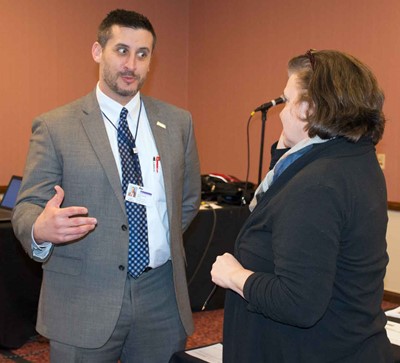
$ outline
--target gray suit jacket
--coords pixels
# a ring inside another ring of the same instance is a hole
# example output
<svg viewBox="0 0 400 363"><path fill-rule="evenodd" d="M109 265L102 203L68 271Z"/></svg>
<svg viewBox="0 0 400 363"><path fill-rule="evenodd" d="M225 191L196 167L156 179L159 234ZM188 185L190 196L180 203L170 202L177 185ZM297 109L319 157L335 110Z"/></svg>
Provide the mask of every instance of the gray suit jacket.
<svg viewBox="0 0 400 363"><path fill-rule="evenodd" d="M127 272L119 266L126 266L128 253L128 231L121 227L128 223L117 169L95 93L93 92L79 100L38 117L33 123L29 153L20 192L12 221L15 233L28 254L32 257L31 242L32 225L48 200L54 196L54 186L58 183L65 191L65 198L62 206L87 206L90 215L97 218L98 224L95 230L79 241L54 247L51 254L43 266L44 273L38 312L37 330L46 337L72 345L90 348L99 347L105 343L113 331L120 311ZM182 322L188 335L194 332L185 272L185 253L181 234L188 226L197 213L200 201L200 179L199 162L191 118L188 112L148 97L142 97L162 163L170 229L171 249L176 297ZM161 128L159 122L166 126Z"/></svg>

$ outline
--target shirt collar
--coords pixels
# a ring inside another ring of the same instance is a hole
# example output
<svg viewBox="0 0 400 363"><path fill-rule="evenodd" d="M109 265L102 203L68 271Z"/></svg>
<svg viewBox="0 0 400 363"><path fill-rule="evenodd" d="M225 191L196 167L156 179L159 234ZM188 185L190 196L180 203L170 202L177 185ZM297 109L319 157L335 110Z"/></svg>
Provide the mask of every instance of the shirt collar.
<svg viewBox="0 0 400 363"><path fill-rule="evenodd" d="M106 115L108 119L115 123L117 127L122 107L125 107L128 111L128 120L131 119L136 120L139 111L141 98L140 97L140 91L124 106L112 99L102 92L100 88L98 82L96 89L96 95L101 111Z"/></svg>

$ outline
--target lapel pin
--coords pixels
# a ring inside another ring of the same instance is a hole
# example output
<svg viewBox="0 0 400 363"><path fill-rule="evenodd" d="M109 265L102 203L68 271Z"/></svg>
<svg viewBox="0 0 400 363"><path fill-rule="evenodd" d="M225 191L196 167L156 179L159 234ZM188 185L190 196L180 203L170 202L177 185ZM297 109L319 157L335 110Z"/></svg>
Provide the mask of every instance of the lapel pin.
<svg viewBox="0 0 400 363"><path fill-rule="evenodd" d="M166 129L166 125L162 123L159 121L157 121L157 126L161 127L162 128Z"/></svg>

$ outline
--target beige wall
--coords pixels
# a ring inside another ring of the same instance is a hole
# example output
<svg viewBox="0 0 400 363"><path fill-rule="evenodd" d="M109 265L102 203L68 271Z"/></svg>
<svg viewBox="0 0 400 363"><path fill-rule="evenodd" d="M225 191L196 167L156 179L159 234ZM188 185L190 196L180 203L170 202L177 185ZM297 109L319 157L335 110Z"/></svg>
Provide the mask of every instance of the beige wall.
<svg viewBox="0 0 400 363"><path fill-rule="evenodd" d="M388 253L390 258L385 280L385 290L393 292L400 294L400 278L399 280L400 272L400 212L396 211L389 211L389 220L387 233Z"/></svg>

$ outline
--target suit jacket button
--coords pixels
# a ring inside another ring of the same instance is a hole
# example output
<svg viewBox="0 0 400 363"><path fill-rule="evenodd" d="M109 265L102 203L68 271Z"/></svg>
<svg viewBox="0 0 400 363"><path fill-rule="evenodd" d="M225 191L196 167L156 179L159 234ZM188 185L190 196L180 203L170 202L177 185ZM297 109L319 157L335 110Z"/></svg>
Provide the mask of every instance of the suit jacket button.
<svg viewBox="0 0 400 363"><path fill-rule="evenodd" d="M119 270L124 271L125 269L126 268L122 265L119 265Z"/></svg>
<svg viewBox="0 0 400 363"><path fill-rule="evenodd" d="M125 231L128 229L126 225L122 225L121 228L124 232Z"/></svg>

